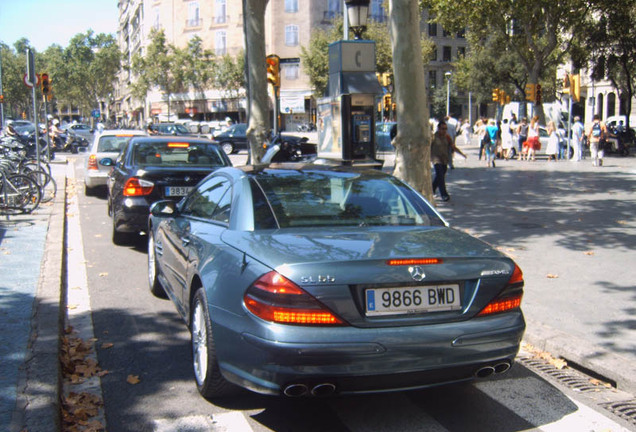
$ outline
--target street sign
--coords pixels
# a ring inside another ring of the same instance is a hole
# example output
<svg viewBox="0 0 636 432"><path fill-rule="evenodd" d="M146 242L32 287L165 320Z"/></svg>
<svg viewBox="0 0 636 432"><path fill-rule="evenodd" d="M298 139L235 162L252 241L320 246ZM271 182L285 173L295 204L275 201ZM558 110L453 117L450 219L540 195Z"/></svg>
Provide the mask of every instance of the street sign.
<svg viewBox="0 0 636 432"><path fill-rule="evenodd" d="M91 116L94 118L100 118L101 116L101 114L99 110L92 110L91 112Z"/></svg>
<svg viewBox="0 0 636 432"><path fill-rule="evenodd" d="M33 85L38 86L40 82L40 77L36 73L35 78L35 83L29 81L27 72L25 73L23 77L23 81L26 86L30 88L34 87L35 86Z"/></svg>

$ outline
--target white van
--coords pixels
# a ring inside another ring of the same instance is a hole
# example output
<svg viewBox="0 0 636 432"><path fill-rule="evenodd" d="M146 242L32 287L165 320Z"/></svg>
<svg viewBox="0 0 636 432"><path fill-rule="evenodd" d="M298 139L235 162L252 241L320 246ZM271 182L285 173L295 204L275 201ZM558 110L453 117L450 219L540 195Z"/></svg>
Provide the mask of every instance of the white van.
<svg viewBox="0 0 636 432"><path fill-rule="evenodd" d="M609 116L605 121L606 126L614 127L619 124L620 121L622 121L624 126L627 124L625 115L619 115L615 116ZM636 125L636 116L630 116L630 127L635 129Z"/></svg>

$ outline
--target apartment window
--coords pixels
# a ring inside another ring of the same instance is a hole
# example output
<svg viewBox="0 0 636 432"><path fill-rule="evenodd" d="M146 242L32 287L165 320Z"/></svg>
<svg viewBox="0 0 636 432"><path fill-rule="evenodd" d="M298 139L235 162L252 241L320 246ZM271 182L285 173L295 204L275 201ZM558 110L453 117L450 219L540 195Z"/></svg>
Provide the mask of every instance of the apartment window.
<svg viewBox="0 0 636 432"><path fill-rule="evenodd" d="M443 37L452 37L451 33L447 31L444 28L443 30Z"/></svg>
<svg viewBox="0 0 636 432"><path fill-rule="evenodd" d="M435 70L431 70L433 71L429 71L428 76L428 85L430 89L432 89L436 88L437 82L437 75Z"/></svg>
<svg viewBox="0 0 636 432"><path fill-rule="evenodd" d="M156 30L160 30L160 20L159 7L154 7L152 10L152 16L151 27Z"/></svg>
<svg viewBox="0 0 636 432"><path fill-rule="evenodd" d="M385 17L384 10L382 6L382 1L384 0L371 0L370 7L370 19L371 19L377 22L383 22L385 21Z"/></svg>
<svg viewBox="0 0 636 432"><path fill-rule="evenodd" d="M292 13L298 12L298 0L285 0L285 12Z"/></svg>
<svg viewBox="0 0 636 432"><path fill-rule="evenodd" d="M437 24L435 23L429 23L428 26L428 32L429 36L437 36Z"/></svg>
<svg viewBox="0 0 636 432"><path fill-rule="evenodd" d="M288 46L296 46L299 44L298 27L297 25L287 25L285 28L285 45Z"/></svg>
<svg viewBox="0 0 636 432"><path fill-rule="evenodd" d="M457 33L457 38L464 39L465 39L466 30L465 28L461 30Z"/></svg>
<svg viewBox="0 0 636 432"><path fill-rule="evenodd" d="M342 0L329 0L328 7L329 12L335 13L339 13L341 12Z"/></svg>
<svg viewBox="0 0 636 432"><path fill-rule="evenodd" d="M226 0L216 0L215 7L215 22L218 23L225 23L227 19L226 16L227 12L226 5Z"/></svg>
<svg viewBox="0 0 636 432"><path fill-rule="evenodd" d="M433 50L431 57L431 61L437 61L438 59L438 49L436 46Z"/></svg>
<svg viewBox="0 0 636 432"><path fill-rule="evenodd" d="M465 56L466 52L466 48L464 47L458 47L457 50L457 55L458 59L466 57Z"/></svg>
<svg viewBox="0 0 636 432"><path fill-rule="evenodd" d="M288 64L285 64L283 67L284 75L286 80L296 80L299 78L300 72L300 67L299 63L292 63Z"/></svg>
<svg viewBox="0 0 636 432"><path fill-rule="evenodd" d="M215 53L218 55L223 55L227 54L227 36L225 31L217 31L215 34Z"/></svg>
<svg viewBox="0 0 636 432"><path fill-rule="evenodd" d="M443 49L443 57L442 61L446 62L450 62L452 60L451 56L452 54L452 50L450 46L444 46Z"/></svg>
<svg viewBox="0 0 636 432"><path fill-rule="evenodd" d="M197 1L193 1L188 4L188 18L186 24L187 27L193 27L201 25L200 13L199 2Z"/></svg>

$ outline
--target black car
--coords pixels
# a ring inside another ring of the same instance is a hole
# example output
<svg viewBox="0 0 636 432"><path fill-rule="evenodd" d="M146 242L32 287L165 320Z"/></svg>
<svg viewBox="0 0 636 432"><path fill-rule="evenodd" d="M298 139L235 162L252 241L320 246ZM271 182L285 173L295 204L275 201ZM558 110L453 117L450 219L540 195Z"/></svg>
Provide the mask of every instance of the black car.
<svg viewBox="0 0 636 432"><path fill-rule="evenodd" d="M195 136L188 128L181 124L175 123L156 123L150 125L149 129L156 134L161 135L189 136Z"/></svg>
<svg viewBox="0 0 636 432"><path fill-rule="evenodd" d="M247 129L247 124L243 123L238 123L232 125L222 132L214 135L214 140L219 142L223 150L227 154L231 154L236 153L240 150L248 150L249 146L246 133ZM281 134L280 136L283 142L287 142L296 147L300 146L301 143L306 143L308 138L285 134Z"/></svg>
<svg viewBox="0 0 636 432"><path fill-rule="evenodd" d="M112 218L113 227L112 238L115 244L125 243L131 236L147 230L149 207L155 201L166 199L177 201L189 193L199 181L218 168L232 166L231 161L216 143L206 139L187 137L153 137L134 137L119 155L116 161L110 158L100 159L100 164L113 167L107 181L108 193L108 213Z"/></svg>

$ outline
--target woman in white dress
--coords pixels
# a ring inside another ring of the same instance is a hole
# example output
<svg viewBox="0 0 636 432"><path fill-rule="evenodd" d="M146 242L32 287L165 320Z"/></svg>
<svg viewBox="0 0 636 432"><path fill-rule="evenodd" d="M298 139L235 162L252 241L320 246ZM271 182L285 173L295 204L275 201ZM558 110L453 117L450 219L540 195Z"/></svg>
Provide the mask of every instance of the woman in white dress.
<svg viewBox="0 0 636 432"><path fill-rule="evenodd" d="M550 121L547 126L547 132L549 136L547 145L546 149L546 153L548 156L548 161L555 160L556 162L559 148L559 143L558 136L556 132L556 127L554 121Z"/></svg>
<svg viewBox="0 0 636 432"><path fill-rule="evenodd" d="M503 156L506 160L510 159L513 145L513 139L512 134L508 120L509 119L504 119L501 126L501 135Z"/></svg>

